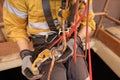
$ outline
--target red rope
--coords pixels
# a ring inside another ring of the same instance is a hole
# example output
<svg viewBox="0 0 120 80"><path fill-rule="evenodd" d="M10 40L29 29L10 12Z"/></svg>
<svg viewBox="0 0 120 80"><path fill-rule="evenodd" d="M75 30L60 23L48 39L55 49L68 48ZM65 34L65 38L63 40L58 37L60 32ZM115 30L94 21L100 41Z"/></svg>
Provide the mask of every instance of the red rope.
<svg viewBox="0 0 120 80"><path fill-rule="evenodd" d="M77 43L77 24L74 31L74 50L73 59L76 64L76 58L77 46L76 41ZM77 21L78 17L78 10L79 0L77 0L76 3L76 8L75 12L76 10L75 15L75 23Z"/></svg>
<svg viewBox="0 0 120 80"><path fill-rule="evenodd" d="M87 39L86 43L88 43L88 60L89 68L90 80L92 80L92 63L91 58L90 45L90 36L88 30L88 24L89 12L90 0L88 0L87 5L87 9L86 22L86 41Z"/></svg>
<svg viewBox="0 0 120 80"><path fill-rule="evenodd" d="M75 22L76 23L72 25L72 27L69 32L66 33L66 38L69 38L74 31L75 31L77 26L84 17L86 10L86 5L85 8L79 19ZM55 45L62 42L63 39L63 35L62 35L48 48L50 49Z"/></svg>
<svg viewBox="0 0 120 80"><path fill-rule="evenodd" d="M91 59L90 46L90 38L88 32L88 25L89 11L89 2L90 4L89 0L88 1L87 9L86 10L86 6L85 4L85 8L82 14L79 19L77 19L78 17L76 19L73 25L72 26L72 27L68 33L66 33L66 38L69 38L74 31L74 53L73 58L75 63L76 61L76 56L82 57L85 57L85 55L77 55L79 54L76 55L76 46L77 32L77 26L83 18L87 10L87 14L86 18L87 16L86 23L86 37L88 45L88 57L89 63L88 61L89 65L89 68L90 80L92 80L92 64ZM62 35L49 47L51 48L55 45L62 42L63 40L63 35ZM76 10L76 13L78 13L78 10ZM74 1L76 2L76 0ZM77 14L76 16L78 16ZM80 0L77 0L78 1Z"/></svg>

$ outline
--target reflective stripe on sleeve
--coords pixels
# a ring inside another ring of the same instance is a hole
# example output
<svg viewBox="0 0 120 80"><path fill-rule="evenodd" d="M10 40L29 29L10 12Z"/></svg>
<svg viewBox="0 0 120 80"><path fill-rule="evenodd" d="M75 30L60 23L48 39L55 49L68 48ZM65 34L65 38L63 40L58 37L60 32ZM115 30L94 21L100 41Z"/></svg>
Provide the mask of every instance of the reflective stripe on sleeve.
<svg viewBox="0 0 120 80"><path fill-rule="evenodd" d="M38 22L32 23L34 22L29 22L28 24L30 28L34 28L43 29L49 29L49 27L47 23L48 22Z"/></svg>
<svg viewBox="0 0 120 80"><path fill-rule="evenodd" d="M9 11L14 14L21 18L27 18L27 13L20 11L17 9L13 7L5 0L4 3L4 5L3 6L9 10L7 11Z"/></svg>
<svg viewBox="0 0 120 80"><path fill-rule="evenodd" d="M83 1L86 3L87 3L87 0L80 0Z"/></svg>

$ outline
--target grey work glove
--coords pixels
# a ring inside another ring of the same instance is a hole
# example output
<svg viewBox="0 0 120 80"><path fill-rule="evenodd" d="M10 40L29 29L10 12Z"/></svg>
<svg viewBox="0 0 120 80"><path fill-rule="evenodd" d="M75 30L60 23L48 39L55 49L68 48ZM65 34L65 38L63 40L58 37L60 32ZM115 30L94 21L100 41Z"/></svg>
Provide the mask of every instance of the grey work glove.
<svg viewBox="0 0 120 80"><path fill-rule="evenodd" d="M80 37L78 35L77 38L77 45L82 48L83 48L83 44L82 46L83 43Z"/></svg>
<svg viewBox="0 0 120 80"><path fill-rule="evenodd" d="M74 51L74 39L72 38L67 41L67 46L65 51L63 52L65 53L62 53L58 51L55 52L59 54L57 55L61 55L57 60L58 62L62 62L67 60L67 59L73 55ZM77 48L77 52L84 53L83 50L82 42L80 37L78 35L77 40L77 46L76 44ZM58 49L59 51L59 47L56 47L56 51ZM60 48L62 46L61 44ZM55 48L54 47L54 49L55 49Z"/></svg>
<svg viewBox="0 0 120 80"><path fill-rule="evenodd" d="M32 71L31 66L32 68L33 58L34 53L32 51L28 50L24 50L20 52L20 56L22 60L22 74L27 78L30 80L34 80L39 78L42 76L40 75L38 70L36 71Z"/></svg>
<svg viewBox="0 0 120 80"><path fill-rule="evenodd" d="M65 51L63 52L61 52L62 47L63 49L63 44L57 47L54 47L50 50L53 51L54 51L54 53L56 56L56 61L58 62L62 62L66 61L69 57L73 55L73 51L74 43L74 39L73 38L71 39L67 42L67 46Z"/></svg>

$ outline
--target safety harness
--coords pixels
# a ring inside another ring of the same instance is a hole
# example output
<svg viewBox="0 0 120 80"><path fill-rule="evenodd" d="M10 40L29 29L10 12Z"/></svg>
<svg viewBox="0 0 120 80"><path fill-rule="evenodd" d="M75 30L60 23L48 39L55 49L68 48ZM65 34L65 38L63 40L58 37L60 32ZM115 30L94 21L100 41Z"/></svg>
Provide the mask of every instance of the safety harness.
<svg viewBox="0 0 120 80"><path fill-rule="evenodd" d="M49 27L51 31L56 31L57 29L56 28L56 24L55 26L54 21L51 13L50 4L49 0L42 0L42 4L45 17Z"/></svg>
<svg viewBox="0 0 120 80"><path fill-rule="evenodd" d="M58 29L57 26L60 24L55 22L58 20L54 20L53 17L51 13L50 2L49 1L51 0L42 0L42 4L45 18L51 31L56 31L57 33ZM71 6L71 10L69 16L68 22L67 23L69 27L70 25L70 23L75 21L74 20L75 11L74 11L76 7L76 4L74 4ZM58 14L60 17L64 17L61 15L65 13L62 12L62 10L65 10L66 5L68 6L70 1L71 0L62 0L62 4L60 8L61 8L61 10ZM67 15L67 14L66 13L66 15ZM66 4L66 3L67 3L67 4Z"/></svg>
<svg viewBox="0 0 120 80"><path fill-rule="evenodd" d="M60 35L58 39L52 44L51 45L49 48L50 49L54 47L55 45L64 41L64 38L68 38L66 39L70 38L73 33L74 33L74 53L73 58L76 63L76 56L80 56L84 57L84 55L79 55L81 54L77 55L76 52L76 45L77 31L76 31L78 26L80 25L80 22L83 18L87 10L86 8L88 7L86 5L85 7L85 8L79 19L77 18L78 14L78 8L79 0L74 0L74 2L71 7L71 9L68 20L67 21L67 25L68 23L67 27L71 27L72 28L68 31L70 32L64 32L65 29L63 29L63 33L64 34ZM51 31L58 31L57 28L58 23L57 25L56 25L52 16L50 7L49 0L42 0L42 4L45 17L49 27ZM65 8L66 4L67 1L69 2L71 0L66 0L62 0L62 4L61 9L64 9L62 10L67 9ZM52 56L53 60L51 66L51 67L49 71L50 73L48 73L48 77L50 78L51 69L52 69L54 64L53 62L55 62L54 56ZM66 20L65 19L61 19L63 20L62 24L63 22L63 28L65 27L64 24ZM46 54L47 52L48 54L45 55L48 57L48 55L52 55L50 54L48 53L50 53L47 48L46 52L47 50ZM44 58L40 56L38 54L38 58L39 57L41 57L41 59L43 58L44 60L47 60ZM38 63L34 63L33 68L34 69L35 64L36 64ZM62 17L61 12L59 15ZM88 3L87 5L89 6L88 4L89 4L89 0L88 1ZM89 68L90 70L92 69L90 68ZM88 13L87 16L88 18ZM88 27L88 22L87 25ZM83 1L85 0L81 0ZM89 9L88 10L89 12ZM74 24L71 24L72 23ZM90 59L90 56L89 57ZM91 73L90 74L91 76Z"/></svg>

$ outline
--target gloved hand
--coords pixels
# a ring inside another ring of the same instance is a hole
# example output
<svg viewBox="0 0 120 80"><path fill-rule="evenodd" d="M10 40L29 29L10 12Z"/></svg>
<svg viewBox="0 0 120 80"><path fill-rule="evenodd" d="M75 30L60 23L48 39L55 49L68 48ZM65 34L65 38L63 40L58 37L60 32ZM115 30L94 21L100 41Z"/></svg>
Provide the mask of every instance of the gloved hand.
<svg viewBox="0 0 120 80"><path fill-rule="evenodd" d="M74 45L74 39L73 38L71 39L67 42L67 46L65 51L63 52L62 53L63 45L63 44L56 47L53 47L51 50L52 53L50 54L54 54L56 59L56 62L62 62L66 61L69 57L73 55L73 51L74 47L73 49Z"/></svg>
<svg viewBox="0 0 120 80"><path fill-rule="evenodd" d="M59 49L62 45L61 46L56 48L56 53L57 55L57 52L59 56L61 54L61 56L56 60L59 62L66 61L69 57L73 55L74 51L74 39L72 38L68 40L67 43L67 47L65 51L64 52L64 53L59 53L61 52L57 51L57 49ZM82 41L80 37L78 35L77 38L77 53L82 53L83 54L84 53L83 48Z"/></svg>
<svg viewBox="0 0 120 80"><path fill-rule="evenodd" d="M77 45L82 48L83 48L83 44L82 46L83 43L80 37L81 36L77 36Z"/></svg>
<svg viewBox="0 0 120 80"><path fill-rule="evenodd" d="M39 78L42 76L40 75L38 70L34 71L31 70L32 64L34 60L33 58L34 54L33 51L27 50L23 50L20 52L20 56L22 60L22 74L27 78L31 80L34 79L34 80Z"/></svg>

